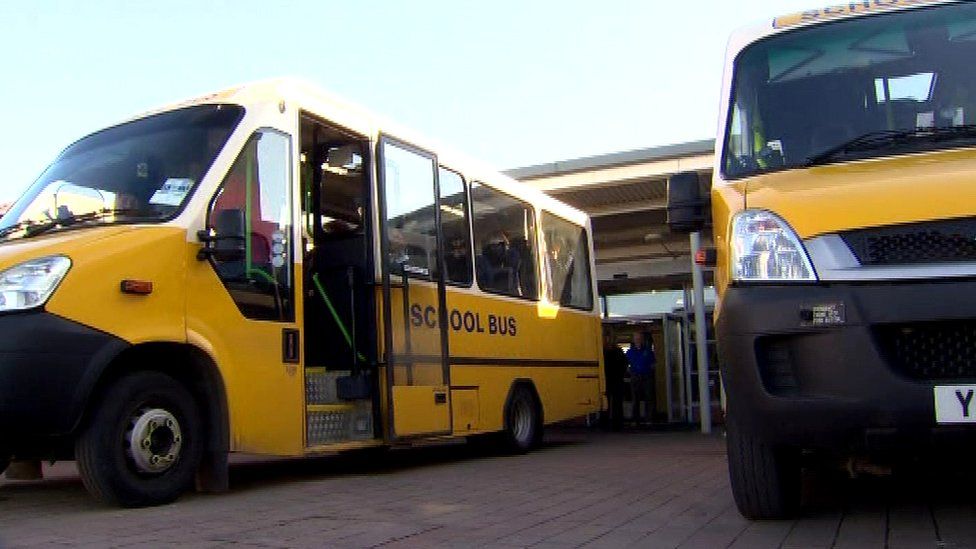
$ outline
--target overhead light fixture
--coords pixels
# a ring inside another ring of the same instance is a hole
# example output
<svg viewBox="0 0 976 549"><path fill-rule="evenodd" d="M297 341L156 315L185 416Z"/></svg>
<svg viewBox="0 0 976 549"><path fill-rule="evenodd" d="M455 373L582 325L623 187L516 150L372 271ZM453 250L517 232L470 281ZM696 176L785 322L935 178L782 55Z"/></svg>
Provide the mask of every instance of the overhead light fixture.
<svg viewBox="0 0 976 549"><path fill-rule="evenodd" d="M464 213L463 209L457 207L453 207L445 204L441 204L440 208L442 212L448 213L460 218L464 218Z"/></svg>
<svg viewBox="0 0 976 549"><path fill-rule="evenodd" d="M337 175L344 176L348 174L348 169L338 166L332 166L327 164L323 164L322 167L323 170Z"/></svg>

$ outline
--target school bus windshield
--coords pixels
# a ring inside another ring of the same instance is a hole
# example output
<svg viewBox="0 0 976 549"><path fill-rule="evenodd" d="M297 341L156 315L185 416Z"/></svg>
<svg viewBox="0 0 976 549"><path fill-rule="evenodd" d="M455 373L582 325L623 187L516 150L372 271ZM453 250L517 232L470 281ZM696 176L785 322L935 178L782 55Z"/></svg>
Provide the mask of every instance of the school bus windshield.
<svg viewBox="0 0 976 549"><path fill-rule="evenodd" d="M201 105L159 114L117 126L84 138L67 148L46 170L0 221L0 239L22 238L68 227L94 226L107 223L158 222L170 218L180 210L223 146L243 115L243 108L229 105Z"/></svg>
<svg viewBox="0 0 976 549"><path fill-rule="evenodd" d="M976 77L970 62L976 55L976 4L962 3L851 19L779 34L748 47L738 56L722 165L725 177L736 178L776 170L971 144L976 138Z"/></svg>

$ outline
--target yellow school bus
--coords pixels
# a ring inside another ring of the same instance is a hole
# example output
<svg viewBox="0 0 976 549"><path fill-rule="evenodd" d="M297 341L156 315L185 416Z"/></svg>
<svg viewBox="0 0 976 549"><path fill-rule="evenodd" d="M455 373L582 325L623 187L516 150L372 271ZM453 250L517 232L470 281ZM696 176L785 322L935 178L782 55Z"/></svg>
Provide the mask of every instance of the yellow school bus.
<svg viewBox="0 0 976 549"><path fill-rule="evenodd" d="M737 32L730 41L722 97L722 113L711 197L711 213L716 246L716 333L727 399L728 451L732 490L740 511L750 518L781 517L795 512L800 502L800 472L811 455L827 456L821 462L890 466L910 454L926 453L941 462L956 454L943 441L970 445L976 435L976 343L976 74L970 64L976 53L976 3L923 0L857 1L783 17ZM694 226L696 180L682 176L672 190L679 204L676 220Z"/></svg>
<svg viewBox="0 0 976 549"><path fill-rule="evenodd" d="M277 80L238 87L154 111L88 136L67 147L0 221L0 472L11 460L76 459L86 488L100 500L129 507L171 501L194 484L211 492L226 489L228 453L302 456L433 439L491 434L514 451L527 451L540 442L543 426L601 409L600 331L589 220L583 213L298 80Z"/></svg>

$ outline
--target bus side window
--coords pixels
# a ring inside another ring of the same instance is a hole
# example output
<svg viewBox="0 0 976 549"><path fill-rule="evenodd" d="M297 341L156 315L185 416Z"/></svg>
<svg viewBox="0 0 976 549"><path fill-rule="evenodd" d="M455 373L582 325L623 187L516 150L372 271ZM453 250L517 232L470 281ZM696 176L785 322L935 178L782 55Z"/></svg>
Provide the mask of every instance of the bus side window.
<svg viewBox="0 0 976 549"><path fill-rule="evenodd" d="M230 169L211 203L206 226L217 236L216 247L235 247L239 252L236 256L228 255L224 259L212 258L215 270L243 315L251 319L290 321L294 319L291 226L290 147L289 136L271 130L260 130L252 136Z"/></svg>
<svg viewBox="0 0 976 549"><path fill-rule="evenodd" d="M530 205L482 184L472 182L470 188L472 212L474 222L475 262L479 287L486 291L534 300L538 298L536 235L534 211Z"/></svg>
<svg viewBox="0 0 976 549"><path fill-rule="evenodd" d="M445 252L446 282L467 287L471 285L472 279L471 244L470 228L468 220L468 203L464 180L460 174L441 167L439 171L439 180L441 200L441 221Z"/></svg>
<svg viewBox="0 0 976 549"><path fill-rule="evenodd" d="M592 287L591 283L588 240L585 228L566 221L548 212L543 212L541 220L546 249L545 259L548 299L553 303L585 310L591 310L593 305Z"/></svg>

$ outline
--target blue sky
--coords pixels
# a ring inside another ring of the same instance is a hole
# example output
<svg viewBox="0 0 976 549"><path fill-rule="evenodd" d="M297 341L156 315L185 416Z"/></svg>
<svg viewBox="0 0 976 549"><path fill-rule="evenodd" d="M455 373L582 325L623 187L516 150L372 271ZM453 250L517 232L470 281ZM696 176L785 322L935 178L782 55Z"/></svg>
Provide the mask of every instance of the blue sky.
<svg viewBox="0 0 976 549"><path fill-rule="evenodd" d="M821 4L824 0L701 0L694 2L647 0L462 1L275 1L0 0L0 44L3 78L0 88L0 118L6 127L0 136L0 201L14 199L68 143L90 132L148 108L244 82L278 76L300 76L503 169L563 159L713 137L717 116L717 97L727 36L739 26Z"/></svg>

